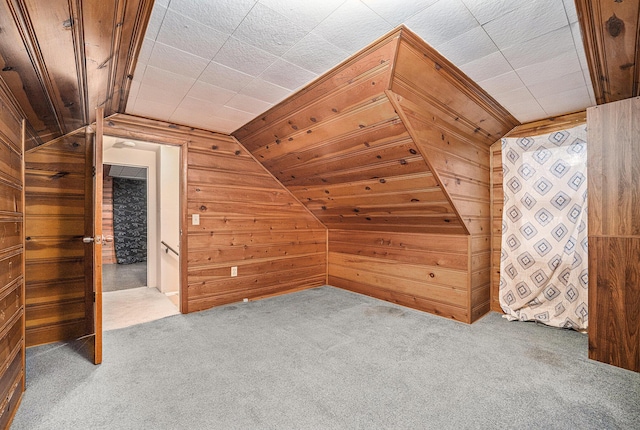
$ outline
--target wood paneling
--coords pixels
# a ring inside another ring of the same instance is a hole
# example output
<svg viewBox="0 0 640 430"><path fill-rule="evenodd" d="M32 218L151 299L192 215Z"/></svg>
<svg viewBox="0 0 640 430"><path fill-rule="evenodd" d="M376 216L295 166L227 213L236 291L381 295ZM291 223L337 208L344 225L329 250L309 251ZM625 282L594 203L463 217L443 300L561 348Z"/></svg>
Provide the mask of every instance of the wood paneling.
<svg viewBox="0 0 640 430"><path fill-rule="evenodd" d="M120 0L109 2L83 2L79 0L8 0L0 3L0 26L3 36L0 40L0 75L10 87L38 138L27 142L28 149L66 134L95 121L95 107L104 106L108 114L124 109L136 59L153 4L153 0Z"/></svg>
<svg viewBox="0 0 640 430"><path fill-rule="evenodd" d="M589 220L589 358L640 372L640 148L638 144L640 107L640 96L587 109L588 142Z"/></svg>
<svg viewBox="0 0 640 430"><path fill-rule="evenodd" d="M428 232L448 231L455 234L464 231L449 201L436 181L385 93L388 88L400 33L396 32L375 43L300 92L234 133L262 164L304 204L328 228L363 230Z"/></svg>
<svg viewBox="0 0 640 430"><path fill-rule="evenodd" d="M407 306L423 310L460 321L469 322L467 281L468 275L468 236L456 236L379 232L366 232L342 230L329 230L329 284Z"/></svg>
<svg viewBox="0 0 640 430"><path fill-rule="evenodd" d="M109 176L107 166L105 166L105 174L103 180L103 191L102 218L103 234L104 236L113 238L114 234L113 229L113 177ZM113 239L109 242L103 242L102 247L102 254L103 264L116 264L115 248Z"/></svg>
<svg viewBox="0 0 640 430"><path fill-rule="evenodd" d="M597 103L601 104L621 100L640 95L640 0L628 0L624 1L616 0L575 0L592 82Z"/></svg>
<svg viewBox="0 0 640 430"><path fill-rule="evenodd" d="M85 185L88 150L84 131L57 139L26 153L26 265L27 269L26 282L26 341L29 346L75 338L88 334L87 329L92 323L92 311L85 298L92 297L92 284L85 274L86 245L81 241L85 234Z"/></svg>
<svg viewBox="0 0 640 430"><path fill-rule="evenodd" d="M17 101L10 92L4 81L0 77L0 428L9 428L25 387L25 315L24 299L25 295L24 284L24 178L23 159L26 131L24 127L23 114L19 109Z"/></svg>
<svg viewBox="0 0 640 430"><path fill-rule="evenodd" d="M364 232L403 237L403 233L413 233L420 237L452 238L465 244L462 253L456 257L464 267L454 274L444 271L452 284L424 277L423 269L437 277L440 271L411 259L416 258L410 251L380 246L370 250L370 255L352 256L357 251L334 252L330 233L329 246L329 281L337 285L469 322L485 314L489 310L490 262L490 191L489 146L519 122L450 63L403 26L366 48L266 113L235 132L234 136L331 231L359 231L349 236L357 245Z"/></svg>
<svg viewBox="0 0 640 430"><path fill-rule="evenodd" d="M183 145L183 172L185 183L183 193L182 212L185 233L180 246L183 267L182 312L192 312L227 303L279 294L322 285L326 282L326 228L240 144L233 137L125 115L116 115L106 121L105 134L171 144ZM191 217L194 213L200 215L200 225L192 225ZM237 277L231 277L231 269L235 266L238 272Z"/></svg>
<svg viewBox="0 0 640 430"><path fill-rule="evenodd" d="M500 259L502 235L501 229L504 201L502 159L501 141L499 140L490 147L491 195L491 273L490 277L491 287L491 311L502 312L499 299L500 265ZM561 116L549 118L520 125L516 127L503 137L517 138L541 135L572 128L585 123L587 111L582 111Z"/></svg>

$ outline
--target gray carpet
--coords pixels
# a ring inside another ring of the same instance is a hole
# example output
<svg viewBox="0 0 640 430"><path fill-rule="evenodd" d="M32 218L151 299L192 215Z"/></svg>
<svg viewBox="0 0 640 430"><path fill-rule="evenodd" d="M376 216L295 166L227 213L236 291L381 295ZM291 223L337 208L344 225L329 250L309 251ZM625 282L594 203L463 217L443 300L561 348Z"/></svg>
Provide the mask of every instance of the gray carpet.
<svg viewBox="0 0 640 430"><path fill-rule="evenodd" d="M28 349L27 360L28 389L11 429L455 429L466 428L607 429L637 429L640 422L640 374L587 360L587 336L571 331L549 328L532 323L508 322L495 313L470 326L330 287L323 287L255 302L236 304L188 315L178 315L137 326L108 332L104 336L104 364L94 367L74 350L74 345L59 344Z"/></svg>
<svg viewBox="0 0 640 430"><path fill-rule="evenodd" d="M106 264L102 266L103 274L103 292L109 292L142 287L147 286L147 262L138 262L140 263L126 264Z"/></svg>

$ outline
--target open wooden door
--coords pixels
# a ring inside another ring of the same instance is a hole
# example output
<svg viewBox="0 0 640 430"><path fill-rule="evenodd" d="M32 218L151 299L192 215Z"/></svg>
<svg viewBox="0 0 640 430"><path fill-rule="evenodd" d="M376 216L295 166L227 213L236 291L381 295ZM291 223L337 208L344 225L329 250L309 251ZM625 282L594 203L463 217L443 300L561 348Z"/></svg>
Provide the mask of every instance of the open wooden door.
<svg viewBox="0 0 640 430"><path fill-rule="evenodd" d="M104 240L102 229L103 172L103 124L104 108L97 108L95 126L92 131L88 127L87 139L94 142L86 142L92 145L93 153L91 194L92 198L87 200L92 204L91 216L87 216L87 220L92 226L92 237L85 237L85 241L93 244L93 255L91 259L87 259L87 264L91 264L91 269L93 284L93 319L92 336L90 336L90 351L92 352L94 364L100 364L102 360L102 245Z"/></svg>

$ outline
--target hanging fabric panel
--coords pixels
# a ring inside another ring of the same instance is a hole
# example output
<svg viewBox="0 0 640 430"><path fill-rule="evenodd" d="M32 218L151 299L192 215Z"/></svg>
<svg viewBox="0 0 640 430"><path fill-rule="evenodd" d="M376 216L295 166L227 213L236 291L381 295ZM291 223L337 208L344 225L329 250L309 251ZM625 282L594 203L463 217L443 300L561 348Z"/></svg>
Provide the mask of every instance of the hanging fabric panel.
<svg viewBox="0 0 640 430"><path fill-rule="evenodd" d="M586 126L582 125L571 129L533 137L502 139L502 150L504 201L500 278L500 304L507 318L514 320L535 320L548 325L582 330L587 328L588 320L587 219Z"/></svg>

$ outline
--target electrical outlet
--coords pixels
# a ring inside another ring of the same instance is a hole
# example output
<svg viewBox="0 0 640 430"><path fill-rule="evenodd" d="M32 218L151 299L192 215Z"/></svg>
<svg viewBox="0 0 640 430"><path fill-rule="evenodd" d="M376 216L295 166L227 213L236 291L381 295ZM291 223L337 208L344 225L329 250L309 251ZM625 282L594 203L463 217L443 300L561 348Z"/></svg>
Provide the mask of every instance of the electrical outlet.
<svg viewBox="0 0 640 430"><path fill-rule="evenodd" d="M237 266L233 266L232 268L231 266L231 277L236 277L238 273L237 272Z"/></svg>
<svg viewBox="0 0 640 430"><path fill-rule="evenodd" d="M200 215L198 214L192 214L192 225L200 225Z"/></svg>

